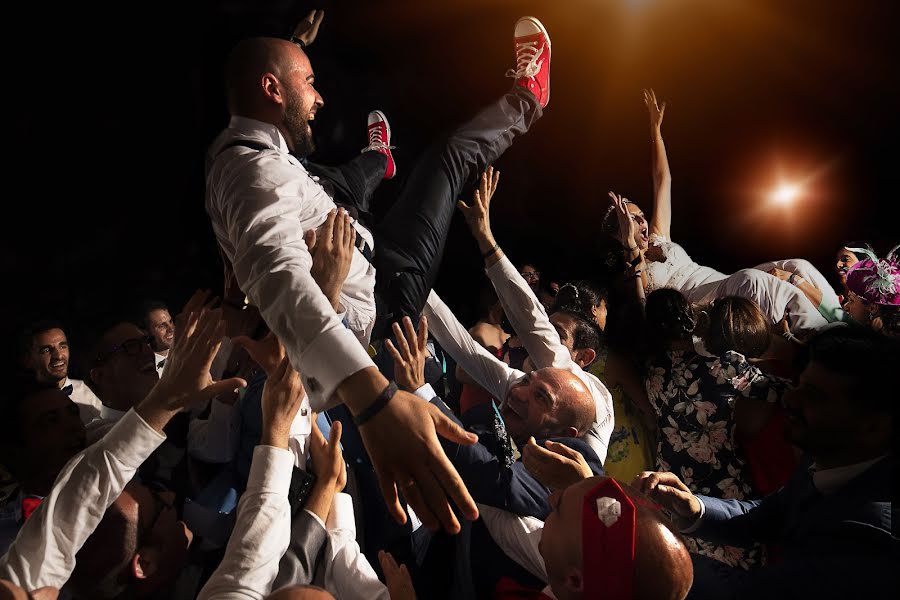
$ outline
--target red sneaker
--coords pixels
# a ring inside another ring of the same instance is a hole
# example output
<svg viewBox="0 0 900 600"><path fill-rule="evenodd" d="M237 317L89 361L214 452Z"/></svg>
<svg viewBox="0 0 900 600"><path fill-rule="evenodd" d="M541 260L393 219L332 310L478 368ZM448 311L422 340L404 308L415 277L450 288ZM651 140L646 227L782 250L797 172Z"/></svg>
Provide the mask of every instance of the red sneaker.
<svg viewBox="0 0 900 600"><path fill-rule="evenodd" d="M384 154L387 158L387 163L385 173L382 179L390 179L394 177L396 173L396 166L391 151L395 147L390 145L390 139L391 133L389 124L384 113L378 110L374 110L368 114L368 135L369 145L361 151L376 151Z"/></svg>
<svg viewBox="0 0 900 600"><path fill-rule="evenodd" d="M509 69L505 75L516 79L516 84L526 88L534 94L543 109L549 103L549 73L551 54L551 44L549 35L543 25L534 17L522 17L516 22L514 38L517 65L515 70Z"/></svg>

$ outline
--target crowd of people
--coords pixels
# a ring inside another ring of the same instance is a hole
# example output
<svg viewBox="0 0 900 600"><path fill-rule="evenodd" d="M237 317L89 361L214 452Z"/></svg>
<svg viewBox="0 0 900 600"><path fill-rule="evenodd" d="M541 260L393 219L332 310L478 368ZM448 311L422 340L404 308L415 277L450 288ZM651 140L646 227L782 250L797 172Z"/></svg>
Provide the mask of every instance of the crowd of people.
<svg viewBox="0 0 900 600"><path fill-rule="evenodd" d="M93 340L70 351L65 324L47 319L23 327L17 369L4 393L0 464L0 598L179 599L643 598L880 597L893 588L893 427L900 348L900 257L896 245L881 258L866 241L841 242L828 276L804 259L774 260L728 275L693 262L672 228L672 180L662 134L665 105L646 89L653 186L649 217L636 203L610 191L610 207L595 224L606 258L567 283L547 282L532 262L515 265L493 234L490 203L504 200L494 163L548 108L550 92L551 36L536 18L524 17L515 23L512 88L419 156L389 212L376 224L368 206L378 183L397 174L388 116L377 110L368 115L367 146L353 160L338 166L314 164L311 123L323 104L305 48L314 41L324 13L314 10L287 39L251 38L238 43L227 61L226 86L231 122L210 147L206 163L206 206L226 270L222 292L198 290L182 308L154 300L95 327ZM467 329L433 290L452 216L461 211L484 262L484 287L471 286L479 321ZM84 357L84 381L70 378L70 358Z"/></svg>

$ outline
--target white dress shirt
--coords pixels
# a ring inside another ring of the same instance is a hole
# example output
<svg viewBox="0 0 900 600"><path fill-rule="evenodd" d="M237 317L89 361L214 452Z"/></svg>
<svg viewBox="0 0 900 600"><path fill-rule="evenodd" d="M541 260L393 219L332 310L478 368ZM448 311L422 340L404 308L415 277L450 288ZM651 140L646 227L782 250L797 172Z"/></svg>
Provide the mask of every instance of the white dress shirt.
<svg viewBox="0 0 900 600"><path fill-rule="evenodd" d="M154 351L155 363L156 369L159 377L161 377L163 372L165 368L165 362L167 362L168 357L160 354Z"/></svg>
<svg viewBox="0 0 900 600"><path fill-rule="evenodd" d="M284 344L292 365L301 373L314 410L321 411L333 405L332 396L340 383L355 372L375 365L365 350L375 319L374 283L375 270L359 251L355 253L339 299L345 310L346 328L310 274L312 259L303 237L304 231L320 228L335 205L319 183L289 151L285 139L275 126L248 118L232 117L229 127L210 145L205 205L220 247L232 264L240 288L259 309L265 321ZM264 144L268 148L260 152L240 145L222 150L237 139ZM371 234L356 222L356 232L373 245Z"/></svg>
<svg viewBox="0 0 900 600"><path fill-rule="evenodd" d="M525 373L506 364L477 343L433 290L429 295L423 312L428 320L429 330L441 346L477 383L494 397L504 402L511 387L523 377ZM608 391L598 379L585 371L572 361L568 351L559 341L559 337L547 318L540 304L536 303L536 310L544 317L535 316L531 329L535 331L535 339L529 341L531 345L542 349L541 360L548 360L551 350L556 364L544 366L557 366L573 372L587 385L599 407L609 398L609 406L603 414L608 416L601 425L601 435L592 435L593 430L583 437L597 453L601 462L605 461L609 436L613 424L611 400ZM521 278L516 272L516 277Z"/></svg>
<svg viewBox="0 0 900 600"><path fill-rule="evenodd" d="M326 526L329 542L326 548L326 564L324 587L340 600L390 600L390 596L386 587L380 580L365 556L361 552L356 539L356 530L352 499L348 494L340 493L335 496Z"/></svg>
<svg viewBox="0 0 900 600"><path fill-rule="evenodd" d="M530 287L508 258L505 256L486 271L494 286L506 315L536 368L553 367L570 371L582 381L590 392L595 402L595 415L593 425L583 438L597 454L601 462L605 462L610 438L614 427L614 419L612 397L606 386L594 375L586 371L572 360L570 352L561 342L558 333L551 323L545 310Z"/></svg>
<svg viewBox="0 0 900 600"><path fill-rule="evenodd" d="M198 600L261 600L269 594L278 571L279 563L289 544L291 529L291 509L288 497L293 465L292 452L270 446L255 446L247 487L239 502L236 522L221 563L199 594Z"/></svg>
<svg viewBox="0 0 900 600"><path fill-rule="evenodd" d="M544 583L548 582L548 577L543 559L539 550L539 544L543 530L544 522L532 517L518 515L479 503L478 507L480 516L494 541L506 555ZM551 598L555 598L549 585L541 592Z"/></svg>
<svg viewBox="0 0 900 600"><path fill-rule="evenodd" d="M73 379L67 377L62 387L72 385L72 392L69 396L72 401L78 405L80 418L84 424L88 424L96 418L100 416L101 406L101 401L93 392L88 385L81 380Z"/></svg>
<svg viewBox="0 0 900 600"><path fill-rule="evenodd" d="M188 452L192 457L205 462L220 464L227 463L233 460L238 448L240 435L240 412L239 407L240 399L229 405L215 398L211 400L209 416L205 419L192 417L188 425L187 448Z"/></svg>
<svg viewBox="0 0 900 600"><path fill-rule="evenodd" d="M71 459L59 474L50 493L26 522L6 554L0 558L0 575L27 590L33 590L46 586L61 588L69 578L75 566L75 555L102 519L107 509L121 493L138 468L165 439L132 410L127 413L103 438Z"/></svg>

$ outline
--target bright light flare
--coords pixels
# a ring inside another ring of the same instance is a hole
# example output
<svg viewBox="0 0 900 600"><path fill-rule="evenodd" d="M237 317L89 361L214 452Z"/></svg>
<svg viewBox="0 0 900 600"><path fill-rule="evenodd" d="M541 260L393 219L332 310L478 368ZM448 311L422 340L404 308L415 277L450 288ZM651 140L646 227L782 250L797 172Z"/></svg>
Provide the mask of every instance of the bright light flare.
<svg viewBox="0 0 900 600"><path fill-rule="evenodd" d="M799 185L793 184L780 184L771 195L771 201L774 203L786 206L791 204L799 197L801 190Z"/></svg>

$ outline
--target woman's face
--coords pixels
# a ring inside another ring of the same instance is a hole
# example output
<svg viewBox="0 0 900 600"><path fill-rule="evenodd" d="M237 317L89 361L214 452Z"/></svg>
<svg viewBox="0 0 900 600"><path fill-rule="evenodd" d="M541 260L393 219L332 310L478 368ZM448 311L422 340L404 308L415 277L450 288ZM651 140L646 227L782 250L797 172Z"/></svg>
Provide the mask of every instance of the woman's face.
<svg viewBox="0 0 900 600"><path fill-rule="evenodd" d="M596 323L601 330L605 330L605 328L607 317L607 313L608 311L606 301L601 299L600 303L592 308L592 314Z"/></svg>
<svg viewBox="0 0 900 600"><path fill-rule="evenodd" d="M863 324L867 324L871 319L870 303L868 303L853 292L848 293L847 301L844 303L843 308L856 322Z"/></svg>
<svg viewBox="0 0 900 600"><path fill-rule="evenodd" d="M635 240L641 250L647 249L649 242L649 226L644 214L640 207L633 203L628 203L627 207L635 224L636 233L635 234Z"/></svg>
<svg viewBox="0 0 900 600"><path fill-rule="evenodd" d="M841 248L837 255L836 270L840 278L842 284L846 286L846 278L848 269L859 261L858 257L853 252L846 248Z"/></svg>

